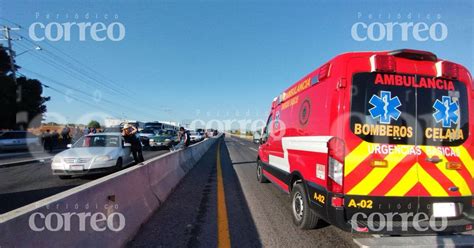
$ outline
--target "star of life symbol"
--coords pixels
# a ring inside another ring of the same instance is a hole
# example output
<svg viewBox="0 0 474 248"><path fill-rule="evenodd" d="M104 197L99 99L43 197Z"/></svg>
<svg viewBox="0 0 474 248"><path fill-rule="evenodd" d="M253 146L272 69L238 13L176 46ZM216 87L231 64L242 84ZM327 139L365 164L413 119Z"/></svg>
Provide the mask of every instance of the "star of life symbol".
<svg viewBox="0 0 474 248"><path fill-rule="evenodd" d="M373 106L369 111L370 115L374 120L378 118L379 119L379 123L384 124L390 124L392 118L397 121L402 112L397 109L402 105L397 95L392 98L390 91L380 91L380 97L374 94L368 102Z"/></svg>
<svg viewBox="0 0 474 248"><path fill-rule="evenodd" d="M449 96L442 96L442 100L441 102L438 98L433 105L433 107L436 111L433 115L434 118L437 123L442 122L443 129L444 128L450 128L452 124L453 123L457 124L459 121L459 106L457 102L453 101L451 97Z"/></svg>

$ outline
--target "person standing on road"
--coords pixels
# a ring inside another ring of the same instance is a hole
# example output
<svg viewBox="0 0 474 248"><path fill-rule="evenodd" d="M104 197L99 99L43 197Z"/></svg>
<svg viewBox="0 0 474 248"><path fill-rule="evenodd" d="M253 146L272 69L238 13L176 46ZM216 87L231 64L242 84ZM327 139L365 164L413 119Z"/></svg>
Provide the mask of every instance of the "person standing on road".
<svg viewBox="0 0 474 248"><path fill-rule="evenodd" d="M177 150L183 148L187 148L190 144L190 138L189 133L183 128L185 127L180 127L180 129L178 135L179 143L175 146L173 146L171 150Z"/></svg>
<svg viewBox="0 0 474 248"><path fill-rule="evenodd" d="M42 138L43 142L44 150L49 151L51 154L53 150L53 145L52 136L49 129L47 129L45 133L42 134Z"/></svg>
<svg viewBox="0 0 474 248"><path fill-rule="evenodd" d="M96 128L90 127L89 130L89 134L96 134L97 133Z"/></svg>
<svg viewBox="0 0 474 248"><path fill-rule="evenodd" d="M52 140L52 148L57 148L59 147L59 132L58 134L57 130L54 130L51 136ZM52 150L51 148L51 153L52 151Z"/></svg>
<svg viewBox="0 0 474 248"><path fill-rule="evenodd" d="M70 131L71 131L69 127L67 125L62 129L61 133L62 143L64 144L61 144L65 147L69 144L71 143Z"/></svg>
<svg viewBox="0 0 474 248"><path fill-rule="evenodd" d="M131 151L134 159L136 163L139 163L144 161L142 150L141 142L137 136L137 132L138 132L137 128L129 124L125 124L122 130L122 135L124 138L126 143L130 143L131 145Z"/></svg>

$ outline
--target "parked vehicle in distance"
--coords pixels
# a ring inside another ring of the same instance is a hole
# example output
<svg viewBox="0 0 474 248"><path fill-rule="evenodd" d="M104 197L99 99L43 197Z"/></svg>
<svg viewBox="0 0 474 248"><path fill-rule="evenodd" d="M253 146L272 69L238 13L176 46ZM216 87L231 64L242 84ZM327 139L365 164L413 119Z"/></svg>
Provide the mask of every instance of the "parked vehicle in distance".
<svg viewBox="0 0 474 248"><path fill-rule="evenodd" d="M131 151L130 144L124 142L123 136L119 133L100 133L83 136L72 145L67 146L71 148L55 155L52 161L51 167L53 175L57 175L62 179L66 179L76 175L81 175L103 173L116 171L132 163L133 159L131 155Z"/></svg>
<svg viewBox="0 0 474 248"><path fill-rule="evenodd" d="M207 137L213 137L215 132L215 130L213 129L207 129L206 132Z"/></svg>
<svg viewBox="0 0 474 248"><path fill-rule="evenodd" d="M170 124L157 121L153 121L155 122L148 122L144 124L144 129L146 128L150 128L164 130L170 130L168 129L178 130L178 127Z"/></svg>
<svg viewBox="0 0 474 248"><path fill-rule="evenodd" d="M41 141L40 137L35 135L30 132L24 131L5 131L0 134L0 151L24 150L27 149L38 150L42 149Z"/></svg>
<svg viewBox="0 0 474 248"><path fill-rule="evenodd" d="M474 222L474 182L473 177L474 173L474 91L472 77L467 68L459 64L441 59L431 52L404 49L392 51L372 52L354 52L342 54L332 59L291 86L273 100L257 158L257 178L259 182L271 181L290 195L293 221L300 229L312 229L321 220L353 233L373 233L391 235L440 233L460 233L472 230ZM442 230L428 227L434 221L443 223ZM390 220L372 217L391 215ZM392 222L388 228L383 227L388 221Z"/></svg>
<svg viewBox="0 0 474 248"><path fill-rule="evenodd" d="M193 143L199 142L203 140L204 138L199 132L195 131L189 131L190 141Z"/></svg>
<svg viewBox="0 0 474 248"><path fill-rule="evenodd" d="M121 132L123 127L123 125L115 125L117 126L112 126L104 128L104 133L108 133Z"/></svg>
<svg viewBox="0 0 474 248"><path fill-rule="evenodd" d="M197 131L195 132L197 132L203 136L204 138L205 133L205 129L199 128L195 130Z"/></svg>
<svg viewBox="0 0 474 248"><path fill-rule="evenodd" d="M166 130L161 130L155 135L150 137L149 140L149 144L150 148L154 149L161 148L169 148L178 143L179 142L178 138L178 134L176 130L170 129Z"/></svg>
<svg viewBox="0 0 474 248"><path fill-rule="evenodd" d="M149 146L149 141L150 137L154 136L160 131L157 129L152 128L148 127L150 128L146 128L138 132L139 137L141 142L144 147Z"/></svg>
<svg viewBox="0 0 474 248"><path fill-rule="evenodd" d="M144 129L148 129L152 128L153 129L157 129L159 130L163 128L163 125L159 122L146 122L144 125Z"/></svg>

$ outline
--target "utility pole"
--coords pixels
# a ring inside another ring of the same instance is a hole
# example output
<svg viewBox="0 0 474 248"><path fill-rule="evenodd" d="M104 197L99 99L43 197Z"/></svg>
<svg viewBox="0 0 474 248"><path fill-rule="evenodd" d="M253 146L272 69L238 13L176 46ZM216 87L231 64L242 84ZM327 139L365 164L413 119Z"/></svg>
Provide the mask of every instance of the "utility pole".
<svg viewBox="0 0 474 248"><path fill-rule="evenodd" d="M16 88L16 102L15 109L16 115L11 117L16 119L15 120L18 125L20 119L24 119L25 117L25 113L27 112L20 112L18 108L18 104L22 101L22 94L21 85L18 85L16 74L16 67L14 61L15 53L13 50L11 32L13 30L19 30L19 28L12 28L8 26L5 25L3 28L4 34L4 39L1 40L7 40L9 57L13 80L15 84ZM23 130L25 126L21 125L20 124L20 129ZM27 119L27 114L26 117Z"/></svg>
<svg viewBox="0 0 474 248"><path fill-rule="evenodd" d="M11 28L7 26L4 26L3 30L5 34L5 39L3 40L7 40L9 54L10 64L13 80L15 84L17 87L17 96L16 100L17 102L21 102L21 87L17 85L16 68L14 62L14 60L15 54L13 50L11 34L10 32L13 30L19 30L19 28Z"/></svg>

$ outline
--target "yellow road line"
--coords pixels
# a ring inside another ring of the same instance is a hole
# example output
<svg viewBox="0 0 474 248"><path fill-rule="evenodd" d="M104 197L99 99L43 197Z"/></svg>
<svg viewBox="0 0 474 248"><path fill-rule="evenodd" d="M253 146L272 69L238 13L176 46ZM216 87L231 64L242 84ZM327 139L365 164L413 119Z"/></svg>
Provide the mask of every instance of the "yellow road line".
<svg viewBox="0 0 474 248"><path fill-rule="evenodd" d="M227 210L226 205L224 188L220 156L220 141L217 148L217 155L216 159L217 163L217 218L218 236L218 240L217 247L221 248L226 248L231 247L230 240L230 236L228 224Z"/></svg>

